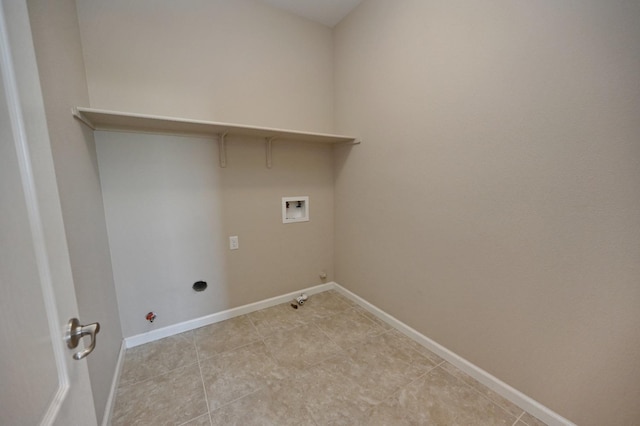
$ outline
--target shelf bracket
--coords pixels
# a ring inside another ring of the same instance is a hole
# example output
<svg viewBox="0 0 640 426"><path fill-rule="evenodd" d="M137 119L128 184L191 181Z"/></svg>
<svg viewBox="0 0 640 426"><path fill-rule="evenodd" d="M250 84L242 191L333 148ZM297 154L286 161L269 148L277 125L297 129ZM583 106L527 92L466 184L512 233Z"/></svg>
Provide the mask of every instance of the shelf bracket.
<svg viewBox="0 0 640 426"><path fill-rule="evenodd" d="M348 146L352 146L361 144L362 141L358 139L354 139L353 141L339 142L335 144L335 146L340 147Z"/></svg>
<svg viewBox="0 0 640 426"><path fill-rule="evenodd" d="M219 159L220 167L222 168L226 168L227 163L226 154L226 140L227 132L225 132L218 135L219 155Z"/></svg>
<svg viewBox="0 0 640 426"><path fill-rule="evenodd" d="M265 146L266 148L266 164L267 168L271 169L272 167L272 142L277 138L273 137L267 137L269 138L265 138L266 142Z"/></svg>
<svg viewBox="0 0 640 426"><path fill-rule="evenodd" d="M72 110L72 115L77 119L86 125L91 129L95 131L96 129L92 122L79 111L77 107L73 107Z"/></svg>

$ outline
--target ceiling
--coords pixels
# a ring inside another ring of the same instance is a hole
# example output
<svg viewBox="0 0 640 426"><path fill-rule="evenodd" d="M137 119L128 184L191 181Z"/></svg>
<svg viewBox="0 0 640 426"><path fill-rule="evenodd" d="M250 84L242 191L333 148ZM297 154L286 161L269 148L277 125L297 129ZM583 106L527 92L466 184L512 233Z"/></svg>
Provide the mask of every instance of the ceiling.
<svg viewBox="0 0 640 426"><path fill-rule="evenodd" d="M277 8L283 9L297 15L322 24L332 28L363 0L259 0Z"/></svg>

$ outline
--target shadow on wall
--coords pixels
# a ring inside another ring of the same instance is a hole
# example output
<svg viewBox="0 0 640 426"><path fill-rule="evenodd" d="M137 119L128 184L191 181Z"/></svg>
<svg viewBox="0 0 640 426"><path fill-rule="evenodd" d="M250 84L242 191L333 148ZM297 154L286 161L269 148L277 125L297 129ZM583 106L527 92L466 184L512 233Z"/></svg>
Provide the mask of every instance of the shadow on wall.
<svg viewBox="0 0 640 426"><path fill-rule="evenodd" d="M330 278L333 272L333 188L331 148L320 144L275 141L273 149L273 169L266 169L264 144L252 139L229 138L227 148L227 168L219 168L218 145L215 140L202 138L110 132L96 132L96 141L115 282L124 336L128 337L321 283L318 273L325 270ZM310 195L311 222L282 225L281 197ZM239 250L229 250L229 236L239 236ZM191 286L198 281L208 282L207 290L195 292ZM150 310L158 314L152 325L144 319Z"/></svg>

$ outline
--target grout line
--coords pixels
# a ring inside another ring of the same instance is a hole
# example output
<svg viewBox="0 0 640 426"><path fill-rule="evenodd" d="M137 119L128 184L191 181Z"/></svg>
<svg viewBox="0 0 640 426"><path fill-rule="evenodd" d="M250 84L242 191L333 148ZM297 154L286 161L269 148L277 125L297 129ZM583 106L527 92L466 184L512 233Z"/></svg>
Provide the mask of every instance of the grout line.
<svg viewBox="0 0 640 426"><path fill-rule="evenodd" d="M247 316L250 322L254 328L256 332L260 338L260 340L264 346L267 355L277 366L282 367L278 361L273 355L266 343L265 340L266 337L261 333L260 332L250 316L247 313ZM267 309L269 308L265 308L263 309ZM260 311L255 311L258 312Z"/></svg>
<svg viewBox="0 0 640 426"><path fill-rule="evenodd" d="M212 358L217 357L226 353L237 350L264 340L260 333L256 329L256 333L258 338L247 343L236 346L214 354L210 356L202 357L202 360L204 360ZM220 324L226 321L232 320L234 319L241 318L245 315L240 315L242 316L235 317L228 320L224 320L216 324ZM255 326L249 317L247 318L255 330ZM193 335L195 341L195 332ZM204 326L200 328L208 327ZM191 331L198 330L196 329ZM196 347L197 350L197 344Z"/></svg>
<svg viewBox="0 0 640 426"><path fill-rule="evenodd" d="M245 314L247 318L253 327L255 331L261 338L263 337L262 335L253 321L250 314ZM255 311L258 312L263 311L261 310L259 311Z"/></svg>
<svg viewBox="0 0 640 426"><path fill-rule="evenodd" d="M550 425L557 425L576 426L574 423L511 386L433 340L421 333L354 293L337 283L333 282L334 289L342 295L354 301L363 308L392 327L447 361L477 381L483 386L497 394L525 412Z"/></svg>
<svg viewBox="0 0 640 426"><path fill-rule="evenodd" d="M314 327L332 343L339 349L335 353L331 354L324 358L314 363L304 362L306 366L305 368L309 368L317 366L329 360L339 356L349 356L346 350L344 349L338 344L323 330L314 322L313 322L308 325Z"/></svg>
<svg viewBox="0 0 640 426"><path fill-rule="evenodd" d="M457 377L442 367L442 365L448 361L445 360L436 366L441 369L445 373L451 376L456 380L461 382L465 385L470 388L479 395L483 398L487 400L510 416L516 417L516 422L524 413L524 411L517 417L499 403L493 400L493 399L481 392L481 390L470 384L461 378ZM478 382L483 388L490 389ZM518 409L522 410L522 408L514 404ZM466 373L465 373L460 370L463 374L467 374ZM455 369L456 367L452 365ZM470 375L469 377L473 379Z"/></svg>
<svg viewBox="0 0 640 426"><path fill-rule="evenodd" d="M181 369L187 368L197 363L197 361L194 361L187 364L165 371L135 382L127 383L119 385L118 389L126 388L139 385L153 379L166 375L175 371Z"/></svg>
<svg viewBox="0 0 640 426"><path fill-rule="evenodd" d="M247 314L249 320L260 337L266 351L266 356L270 358L278 367L289 370L289 369L281 364L275 357L272 352L266 344L265 339L274 334L280 330L273 332L265 336L259 331L252 318ZM305 407L308 417L312 421L314 425L318 426L318 424L313 417L306 406ZM307 323L294 327L290 329L284 329L285 333L296 328L308 325ZM281 381L291 380L287 377L283 379L275 379ZM270 308L264 308L259 311L265 310ZM248 396L248 394L240 398ZM288 304L290 302L284 302ZM257 392L258 390L254 391Z"/></svg>
<svg viewBox="0 0 640 426"><path fill-rule="evenodd" d="M180 366L162 373L155 375L140 381L124 385L124 387L131 386L136 386L143 383L154 379L161 376L169 374L179 369L185 369L190 367L196 364L198 364L199 371L202 379L202 374L197 356L197 348L195 344L195 336L192 335L192 342L193 347L196 351L196 361L187 364L183 366ZM204 416L206 414L200 414L195 417L187 420L179 425L183 425L191 421L200 417ZM151 420L156 421L158 415L152 415ZM206 397L206 389L205 392L205 402L207 402ZM209 410L207 405L207 415ZM211 424L211 418L210 421Z"/></svg>
<svg viewBox="0 0 640 426"><path fill-rule="evenodd" d="M256 326L251 318L248 314L245 314L235 318L239 318L243 316L246 316L259 338L260 339L234 348L227 351L221 352L214 355L210 357L204 359L211 359L226 353L247 347L261 341L264 345L268 356L276 365L280 366L279 362L272 355L264 341L265 337L259 332ZM266 388L268 386L266 385L225 403L214 409L217 410L242 399ZM211 416L211 409L208 403L208 398L205 386L205 395L207 402L207 408L209 413L210 423L213 424ZM204 387L204 378L202 374L202 369L201 374L202 381ZM198 354L197 348L196 344L196 351Z"/></svg>
<svg viewBox="0 0 640 426"><path fill-rule="evenodd" d="M257 327L251 318L250 314L246 314L256 330L257 334L264 340L279 332L289 332L303 326L307 326L313 322L310 319L306 318L299 319L303 322L293 326L281 327L277 327L275 330L270 324L268 328L270 329L266 334L261 332ZM269 307L266 307L257 311L251 312L252 313L259 312L286 304L288 308L291 302L285 302L280 304Z"/></svg>
<svg viewBox="0 0 640 426"><path fill-rule="evenodd" d="M247 393L239 397L220 405L219 407L215 408L216 411L220 409L236 402L246 397L256 393L266 388L266 386L263 386L253 391Z"/></svg>
<svg viewBox="0 0 640 426"><path fill-rule="evenodd" d="M351 310L356 314L371 324L370 329L366 334L366 337L370 337L379 336L390 330L388 330L368 317L360 310L358 306L353 306L344 312ZM379 333L375 331L379 329Z"/></svg>
<svg viewBox="0 0 640 426"><path fill-rule="evenodd" d="M291 300L302 292L312 295L318 294L335 288L335 282L331 282L310 287L286 294L233 308L200 317L132 336L124 338L127 348L134 347L184 332L190 331L240 316L252 313L258 310L290 302Z"/></svg>
<svg viewBox="0 0 640 426"><path fill-rule="evenodd" d="M214 354L209 357L199 354L196 335L196 329L211 325L207 324L175 335L191 333L191 341L196 351L196 361L192 363L163 372L143 380L131 383L125 386L137 385L160 376L170 373L180 368L187 368L197 362L201 378L209 420L212 425L212 415L203 374L202 362L262 341L267 350L266 355L281 367L285 367L276 359L266 345L267 340L276 333L289 333L304 326L319 330L329 341L337 346L341 350L313 364L305 364L304 369L322 364L337 357L349 356L347 349L362 347L365 340L357 342L345 349L334 340L336 338L334 333L325 332L318 323L346 313L351 310L371 323L373 328L380 329L380 333L374 334L368 337L384 336L388 333L393 334L397 332L400 336L405 336L435 355L440 357L441 361L435 362L421 352L418 347L407 346L406 349L427 359L432 365L421 374L408 379L406 383L401 384L398 388L391 392L367 410L368 413L377 406L395 396L408 386L419 380L423 379L437 368L451 376L457 381L464 383L466 387L470 388L483 399L489 402L502 410L510 417L516 417L512 426L519 424L526 426L528 424L522 419L529 411L512 402L518 408L513 410L505 408L501 402L494 401L493 397L485 394L482 390L486 389L510 402L508 399L456 365L455 360L449 360L430 347L412 337L407 333L415 331L406 326L407 330L398 328L374 314L363 305L350 303L351 299L334 289L311 294L311 296L331 291L327 295L329 300L347 303L347 308L337 312L331 311L320 316L316 316L315 308L319 307L322 311L322 303L316 305L312 303L310 314L302 316L304 323L291 328L281 329L271 332L272 327L268 327L268 334L264 335L258 329L256 323L260 318L253 319L250 314L254 312L259 312L279 305L266 306L259 310L218 321L221 322L244 316L248 319L256 334L256 340L228 350ZM264 386L219 406L216 410L236 402L265 388ZM368 313L391 326L387 328L367 317L364 313ZM448 363L464 376L459 377L445 369ZM308 412L310 420L314 423L319 424L313 416ZM464 379L468 376L473 382L471 384ZM188 422L205 415L201 414ZM278 305L288 304L290 302L283 302ZM126 352L134 348L125 348ZM519 415L511 413L521 411ZM432 345L438 349L437 343ZM480 386L473 386L475 382ZM126 361L123 359L123 368ZM290 323L289 319L284 323ZM358 308L364 310L359 312ZM305 306L300 309L308 308ZM268 325L272 324L267 321Z"/></svg>
<svg viewBox="0 0 640 426"><path fill-rule="evenodd" d="M526 411L522 410L524 411L517 417L512 426L516 426L519 421L521 421L521 420L524 415Z"/></svg>
<svg viewBox="0 0 640 426"><path fill-rule="evenodd" d="M349 356L347 351L352 348L360 345L366 342L369 338L381 336L391 330L386 330L364 316L362 315L354 309L356 307L351 307L335 315L339 315L345 313L350 310L354 310L356 314L360 315L363 318L372 323L371 329L378 327L382 330L378 333L373 333L369 334L368 332L363 333L364 337L358 341L356 341L351 345L344 347L334 340L329 333L324 331L318 324L312 323L314 325L333 343L337 345L344 353L344 355Z"/></svg>
<svg viewBox="0 0 640 426"><path fill-rule="evenodd" d="M211 416L211 412L208 399L208 396L205 383L204 382L204 378L197 344L196 343L196 338L195 333L192 333L192 342L196 353L196 357L201 378L201 383L202 383L207 411L209 417L210 425L213 424Z"/></svg>
<svg viewBox="0 0 640 426"><path fill-rule="evenodd" d="M366 411L369 412L377 406L387 400L391 398L400 392L405 388L415 382L425 377L429 374L435 369L445 362L443 359L439 364L434 363L426 369L423 373L419 375L414 377L391 392L380 399L381 400ZM415 349L411 347L406 347L411 351L420 356L426 359L430 362L433 362ZM390 330L385 330L381 333L375 336L380 336L393 331L393 329L388 329ZM408 365L411 365L411 363L402 361Z"/></svg>
<svg viewBox="0 0 640 426"><path fill-rule="evenodd" d="M427 370L418 376L414 377L413 379L402 385L398 386L398 388L392 391L388 394L381 398L380 401L375 404L366 411L367 414L381 404L388 400L392 398L399 393L405 388L409 386L413 383L423 378L436 368L438 366L434 366Z"/></svg>
<svg viewBox="0 0 640 426"><path fill-rule="evenodd" d="M148 377L141 380L137 380L129 383L119 384L118 388L122 387L126 387L139 384L151 379L170 373L178 369L187 367L195 363L196 361L187 364L166 370L153 375ZM190 331L185 332L181 333L175 335L166 337L162 339L142 345L137 346L141 348L145 345L149 345L156 342L176 336L181 336L179 335L190 333ZM125 353L134 349L135 348L127 348ZM123 372L124 370L124 366L126 359L123 363ZM191 337L194 339L194 336ZM145 363L148 361L144 361Z"/></svg>
<svg viewBox="0 0 640 426"><path fill-rule="evenodd" d="M259 342L259 340L255 340L248 343L220 352L214 354L210 356L202 356L202 361L210 359L215 358L233 351L244 348L251 345Z"/></svg>
<svg viewBox="0 0 640 426"><path fill-rule="evenodd" d="M319 326L314 322L314 323L310 324L312 325L322 334L329 339L330 342L337 346L340 350L345 351L347 351L341 346L326 332Z"/></svg>
<svg viewBox="0 0 640 426"><path fill-rule="evenodd" d="M197 419L205 416L205 415L209 416L208 412L207 414L202 414L189 420L185 421L185 422L178 425L179 426L183 426Z"/></svg>
<svg viewBox="0 0 640 426"><path fill-rule="evenodd" d="M414 345L410 344L411 345L406 345L409 350L419 355L423 358L427 359L429 362L433 363L435 367L438 367L446 361L441 357L436 354L432 351L427 348L421 347L434 355L438 358L442 360L438 364L425 355L418 350ZM400 334L400 338L406 337L414 343L417 343L406 336L399 331L392 328L392 329L385 331L393 334L394 330L398 332L396 335Z"/></svg>

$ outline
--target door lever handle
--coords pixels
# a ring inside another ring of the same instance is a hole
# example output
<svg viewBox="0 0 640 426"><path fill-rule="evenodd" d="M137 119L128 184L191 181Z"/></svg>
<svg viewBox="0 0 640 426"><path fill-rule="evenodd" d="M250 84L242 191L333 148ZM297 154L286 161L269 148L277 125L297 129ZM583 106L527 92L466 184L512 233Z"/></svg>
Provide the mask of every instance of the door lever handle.
<svg viewBox="0 0 640 426"><path fill-rule="evenodd" d="M77 347L83 336L91 336L91 340L89 346L82 351L76 353L72 356L76 360L80 360L84 358L94 350L96 343L96 335L101 328L98 322L86 325L80 325L78 318L72 318L68 323L65 335L65 340L67 343L68 348L73 349Z"/></svg>

